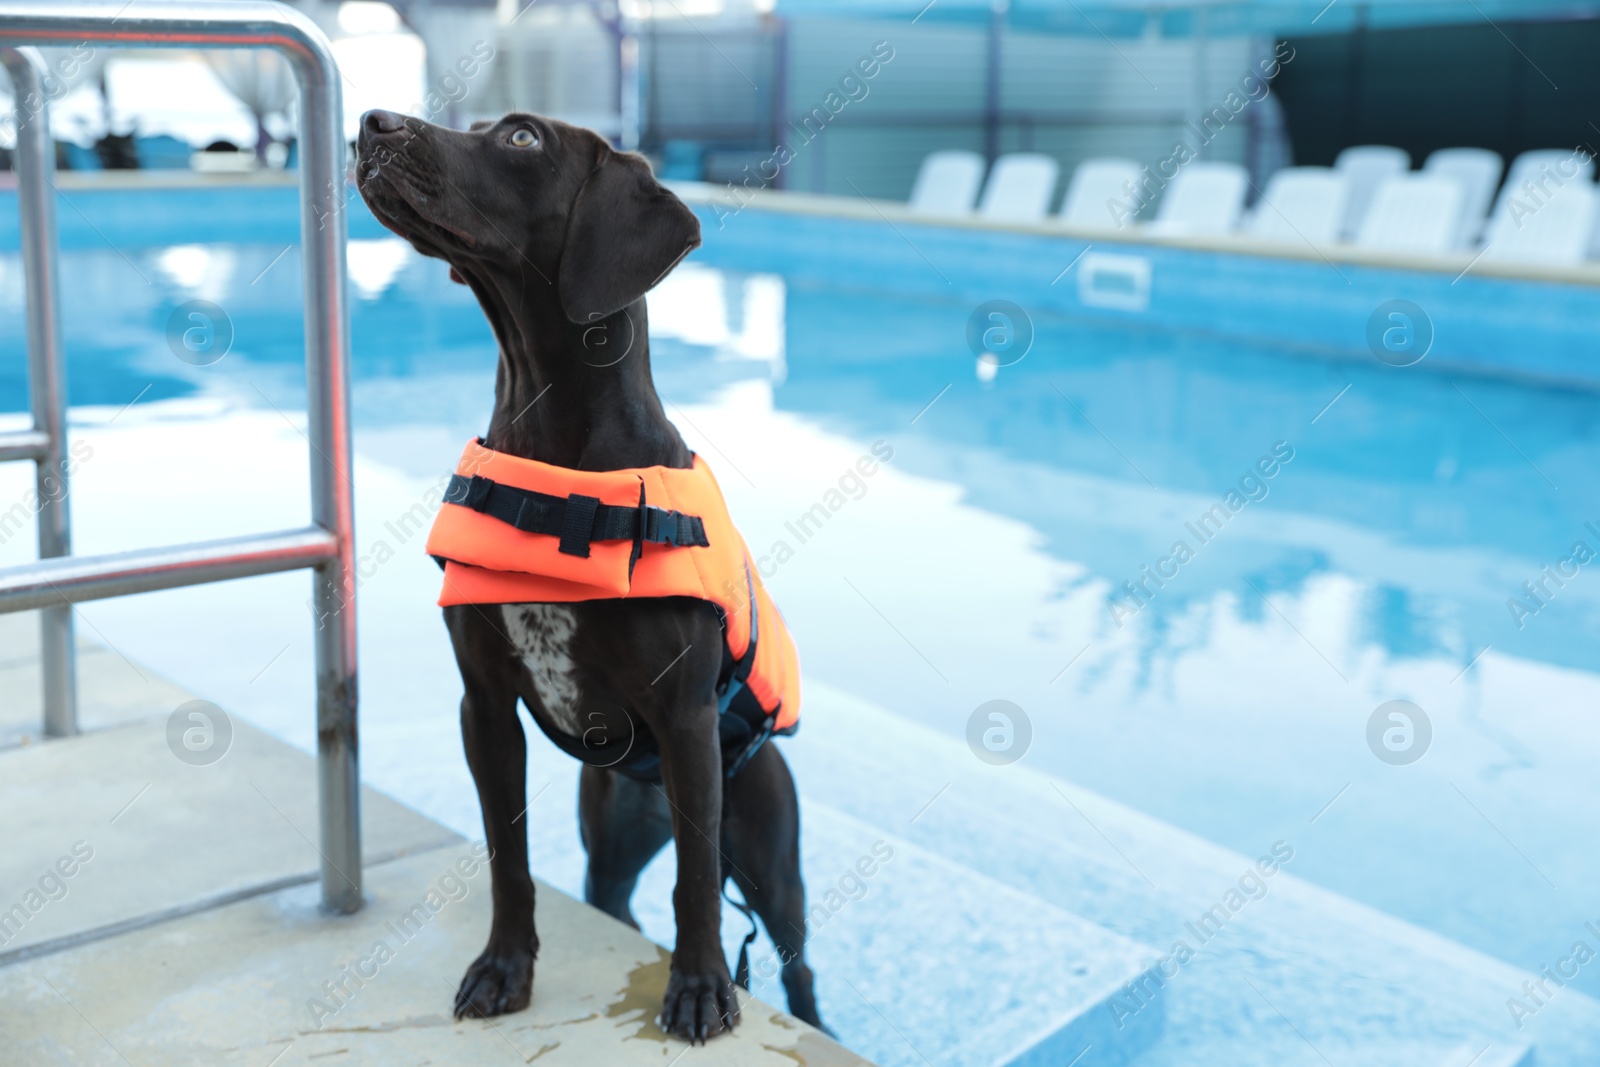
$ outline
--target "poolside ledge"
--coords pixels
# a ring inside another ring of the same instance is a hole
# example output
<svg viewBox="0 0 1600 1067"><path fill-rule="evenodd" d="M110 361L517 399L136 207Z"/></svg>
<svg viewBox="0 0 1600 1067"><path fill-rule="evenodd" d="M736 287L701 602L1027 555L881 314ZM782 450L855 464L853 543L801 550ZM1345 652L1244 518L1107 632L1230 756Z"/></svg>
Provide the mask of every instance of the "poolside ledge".
<svg viewBox="0 0 1600 1067"><path fill-rule="evenodd" d="M731 217L746 207L782 214L877 222L895 226L936 226L983 232L999 232L1083 240L1099 246L1149 246L1260 257L1440 274L1456 278L1469 272L1477 276L1600 287L1600 261L1571 266L1553 266L1481 258L1480 250L1463 250L1440 254L1407 253L1361 247L1350 243L1313 244L1308 241L1268 241L1242 233L1202 235L1163 234L1137 222L1123 228L1070 225L1052 217L1034 222L994 220L975 215L933 215L913 211L904 202L681 181L664 183L685 202L708 210L713 220Z"/></svg>

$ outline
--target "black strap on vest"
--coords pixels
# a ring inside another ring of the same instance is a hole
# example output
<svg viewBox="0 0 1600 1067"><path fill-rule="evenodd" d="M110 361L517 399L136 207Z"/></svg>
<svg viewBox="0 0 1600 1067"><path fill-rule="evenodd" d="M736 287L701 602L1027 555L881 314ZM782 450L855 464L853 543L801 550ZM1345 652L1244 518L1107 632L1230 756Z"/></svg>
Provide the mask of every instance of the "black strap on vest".
<svg viewBox="0 0 1600 1067"><path fill-rule="evenodd" d="M730 779L743 768L773 733L778 709L768 712L762 708L746 684L754 665L759 633L759 619L753 583L746 560L747 608L750 614L750 632L746 653L735 662L724 640L724 663L717 691L723 729L725 774ZM728 621L725 615L721 622L726 632Z"/></svg>
<svg viewBox="0 0 1600 1067"><path fill-rule="evenodd" d="M701 517L645 505L642 482L639 505L628 507L603 504L598 498L576 494L564 498L501 484L480 476L452 475L443 500L487 515L523 531L559 537L559 552L587 558L591 541L628 540L636 543L632 560L636 561L644 542L680 547L687 546L710 547Z"/></svg>
<svg viewBox="0 0 1600 1067"><path fill-rule="evenodd" d="M719 712L726 712L734 699L744 687L753 668L759 633L759 621L753 585L747 561L745 565L747 605L750 617L750 632L746 652L735 662L725 640L723 662L716 691L719 703ZM719 607L719 621L726 635L729 621L726 612Z"/></svg>

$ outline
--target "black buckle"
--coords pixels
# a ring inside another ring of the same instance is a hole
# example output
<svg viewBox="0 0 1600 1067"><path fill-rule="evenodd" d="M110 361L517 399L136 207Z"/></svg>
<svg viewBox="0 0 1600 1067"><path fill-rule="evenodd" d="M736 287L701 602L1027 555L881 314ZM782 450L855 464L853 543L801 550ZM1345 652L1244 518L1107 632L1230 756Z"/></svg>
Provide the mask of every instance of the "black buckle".
<svg viewBox="0 0 1600 1067"><path fill-rule="evenodd" d="M646 501L646 491L644 482L641 478L639 488L639 497L635 517L635 527L629 562L629 579L631 583L635 566L642 555L643 548L646 538L647 519L649 511Z"/></svg>
<svg viewBox="0 0 1600 1067"><path fill-rule="evenodd" d="M648 522L644 535L645 540L675 547L694 546L706 547L707 542L697 516L689 516L675 510L669 511L654 508L649 510L647 517Z"/></svg>

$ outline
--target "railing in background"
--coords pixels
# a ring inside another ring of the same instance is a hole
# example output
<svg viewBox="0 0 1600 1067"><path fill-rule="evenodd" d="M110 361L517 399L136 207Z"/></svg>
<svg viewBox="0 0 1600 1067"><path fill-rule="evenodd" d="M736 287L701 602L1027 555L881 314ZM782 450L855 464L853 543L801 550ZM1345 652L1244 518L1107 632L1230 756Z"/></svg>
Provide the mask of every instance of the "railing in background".
<svg viewBox="0 0 1600 1067"><path fill-rule="evenodd" d="M329 42L308 18L282 5L203 2L0 2L0 57L13 76L17 129L16 164L22 215L33 430L0 437L0 460L35 460L40 494L40 561L0 571L0 612L41 609L47 735L76 733L71 605L77 602L303 568L313 569L322 901L327 909L345 914L361 908L361 870L353 533L345 244L345 153L339 73ZM54 208L54 164L42 63L30 46L271 47L287 57L299 83L301 218L313 527L267 534L99 556L72 557L64 468L65 409Z"/></svg>

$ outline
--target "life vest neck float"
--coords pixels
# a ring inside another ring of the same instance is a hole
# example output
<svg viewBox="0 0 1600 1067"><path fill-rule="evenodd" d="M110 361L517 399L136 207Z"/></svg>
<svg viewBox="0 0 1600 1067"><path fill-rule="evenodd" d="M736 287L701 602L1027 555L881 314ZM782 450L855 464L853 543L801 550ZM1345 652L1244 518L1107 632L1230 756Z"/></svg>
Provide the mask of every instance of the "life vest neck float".
<svg viewBox="0 0 1600 1067"><path fill-rule="evenodd" d="M475 439L466 446L428 537L427 550L445 569L440 606L468 604L566 603L603 599L684 596L708 601L718 608L724 639L723 667L717 686L724 768L731 777L772 734L792 734L798 726L800 700L798 655L783 620L767 594L709 468L698 454L691 469L656 466L609 471L579 471L497 452ZM554 744L580 759L649 781L659 777L659 753L653 738L637 737L620 759L545 727Z"/></svg>

